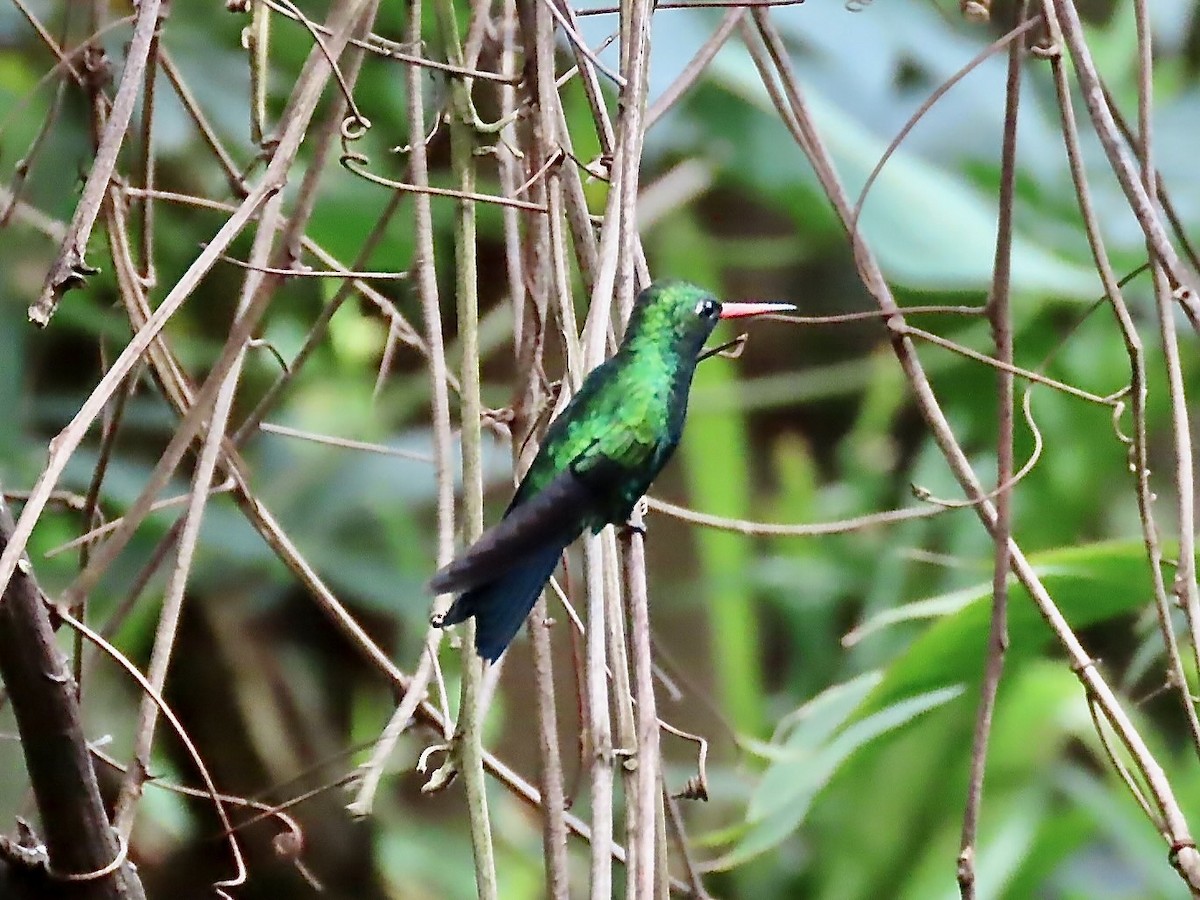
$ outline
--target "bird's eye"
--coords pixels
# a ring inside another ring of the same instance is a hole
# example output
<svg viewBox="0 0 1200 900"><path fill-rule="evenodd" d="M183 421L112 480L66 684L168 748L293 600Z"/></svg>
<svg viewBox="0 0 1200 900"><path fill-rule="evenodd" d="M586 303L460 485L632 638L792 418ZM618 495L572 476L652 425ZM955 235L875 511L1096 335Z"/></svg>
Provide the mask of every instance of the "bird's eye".
<svg viewBox="0 0 1200 900"><path fill-rule="evenodd" d="M719 310L719 306L717 302L710 299L699 301L695 309L695 314L700 317L705 318L710 318L716 316Z"/></svg>

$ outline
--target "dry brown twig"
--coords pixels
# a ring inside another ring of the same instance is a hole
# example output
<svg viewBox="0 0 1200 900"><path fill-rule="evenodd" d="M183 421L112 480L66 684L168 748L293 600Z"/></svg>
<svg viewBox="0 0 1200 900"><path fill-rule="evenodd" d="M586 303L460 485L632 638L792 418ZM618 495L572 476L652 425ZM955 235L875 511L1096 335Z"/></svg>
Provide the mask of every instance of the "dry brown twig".
<svg viewBox="0 0 1200 900"><path fill-rule="evenodd" d="M47 325L63 293L80 285L96 271L85 262L86 246L110 185L121 147L131 118L138 93L143 84L143 75L154 37L161 26L159 0L144 0L138 7L133 36L131 40L121 78L96 156L59 254L51 265L41 297L29 308L29 319L42 326Z"/></svg>
<svg viewBox="0 0 1200 900"><path fill-rule="evenodd" d="M956 875L962 900L972 900L976 895L976 846L983 801L987 757L997 697L1009 643L1008 618L1010 552L1009 543L1012 533L1012 496L1014 485L1014 373L1006 370L997 372L997 454L992 601L986 656L970 756L970 774L965 803ZM1014 346L1010 296L1018 124L1025 37L1019 36L1009 45L1005 116L1001 155L1001 178L998 202L999 212L992 284L987 304L997 363L1012 367ZM1018 28L1028 23L1026 0L1016 5L1015 20Z"/></svg>

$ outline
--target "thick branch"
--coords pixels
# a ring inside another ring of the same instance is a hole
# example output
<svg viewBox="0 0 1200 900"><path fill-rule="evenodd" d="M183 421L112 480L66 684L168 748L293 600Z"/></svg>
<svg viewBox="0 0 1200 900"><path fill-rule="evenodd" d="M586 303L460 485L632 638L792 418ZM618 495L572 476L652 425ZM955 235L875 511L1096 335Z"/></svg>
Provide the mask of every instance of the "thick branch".
<svg viewBox="0 0 1200 900"><path fill-rule="evenodd" d="M107 875L80 882L70 876L102 871L117 859L120 847L107 817L83 733L79 705L66 658L56 644L48 610L27 558L22 557L0 603L0 672L11 699L34 797L40 815L48 857L44 897L56 894L51 885L60 885L75 898L145 898L140 882L131 865L120 865ZM0 549L6 546L15 524L0 498Z"/></svg>

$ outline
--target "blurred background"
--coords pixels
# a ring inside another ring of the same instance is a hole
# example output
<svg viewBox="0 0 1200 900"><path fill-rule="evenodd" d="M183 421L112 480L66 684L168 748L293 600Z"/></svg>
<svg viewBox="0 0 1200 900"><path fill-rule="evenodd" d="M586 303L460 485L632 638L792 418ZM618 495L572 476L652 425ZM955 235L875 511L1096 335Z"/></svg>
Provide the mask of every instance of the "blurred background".
<svg viewBox="0 0 1200 900"><path fill-rule="evenodd" d="M647 549L661 716L708 741L709 802L683 801L684 822L708 891L718 897L933 900L958 896L954 876L990 599L992 543L969 508L843 534L750 537L649 513ZM700 366L681 452L653 488L653 497L716 515L778 523L819 523L915 505L913 485L951 501L962 497L912 402L881 325L869 321L832 325L751 323L744 355ZM421 354L399 345L376 391L390 320L379 304L354 294L331 318L326 337L265 419L268 424L390 447L392 454L330 446L263 430L243 446L255 489L303 554L402 670L416 668L430 607L423 584L436 566L428 374ZM224 789L272 804L340 779L361 761L393 709L393 692L331 626L226 494L207 508L166 693ZM735 32L696 85L647 132L639 213L651 274L697 281L729 299L790 300L808 317L871 310L844 235ZM18 160L37 153L0 238L0 475L6 492L28 490L45 464L46 448L129 338L106 240L93 236L87 259L100 269L41 332L26 322L94 154L88 98L48 75L54 60L15 5L1 4L0 25L0 211L13 196ZM1024 594L1014 590L1009 659L998 701L978 850L980 897L1110 900L1185 896L1164 844L1109 766L1077 680ZM1108 408L1038 386L1029 402L1045 448L1014 494L1014 532L1166 770L1186 813L1200 814L1200 771L1165 671L1128 460ZM1003 52L981 63L924 115L873 184L860 223L902 305L981 305L993 268L1005 70ZM853 197L898 131L938 86L1011 26L1011 5L997 4L991 25L965 22L954 3L893 0L851 5L815 0L771 11L823 135ZM1020 118L1012 292L1017 364L1103 396L1128 384L1128 357L1091 261L1068 174L1047 63L1027 60ZM464 799L457 788L426 798L413 764L437 736L418 726L401 738L371 820L351 822L342 787L327 788L291 810L305 831L304 863L331 897L474 898ZM174 4L162 45L239 169L252 165L249 64L239 36L248 19L211 2ZM1200 211L1194 149L1200 106L1200 17L1192 0L1154 0L1155 149L1160 175L1186 229ZM150 897L203 897L226 863L207 804L148 785L133 845ZM91 594L88 614L136 664L146 664L165 582L161 568L131 603L131 587L178 515L171 509L150 517ZM983 480L995 478L995 371L938 347L920 347L944 411ZM484 406L507 407L518 384L500 211L479 207ZM108 519L136 498L177 421L147 376L128 400L98 502ZM153 125L159 188L227 203L237 198L163 73ZM392 193L340 167L334 152L324 171L307 235L344 263L354 259ZM354 95L373 128L355 146L381 175L403 180L406 125L403 67L368 53ZM243 271L219 263L165 331L191 378L201 380L224 341ZM69 464L62 499L41 518L29 549L51 596L79 572L79 548L52 552L85 530L76 499L87 493L100 450L97 428ZM524 635L515 643L486 721L485 744L527 779L536 773L529 647ZM544 889L537 812L490 782L501 897L538 897ZM1080 3L1094 56L1119 109L1135 118L1137 69L1131 3ZM1151 463L1164 521L1171 504L1169 408L1148 275L1125 288L1149 355ZM222 209L159 201L155 221L156 303L227 217ZM127 759L138 692L111 661L95 658L83 688L88 734L117 759ZM655 14L650 104L673 82L722 20L721 9L662 9ZM1089 127L1082 129L1093 195L1118 275L1145 263L1144 239ZM292 278L281 289L260 336L290 361L340 281ZM312 896L312 884L270 846L278 826L263 821L245 828L252 879L239 897ZM266 88L268 116L278 116L313 40L302 26L275 15ZM578 707L567 627L553 629L568 788L578 776ZM8 708L0 712L0 822L32 810ZM434 199L434 224L449 357L459 359L453 310L452 200ZM240 422L276 378L281 365L266 346L250 353L233 415ZM415 252L406 210L387 229L363 269L404 271ZM587 164L599 155L595 129L577 78L561 89L577 157ZM983 319L927 314L916 324L986 354L993 344ZM486 449L489 522L501 513L511 488L510 448L492 437ZM85 36L84 4L36 2L29 9L70 47ZM678 792L696 772L695 744L664 735L667 787ZM195 783L177 740L160 729L152 770L165 781ZM404 281L373 283L418 328L421 308ZM401 41L406 7L384 2L373 31ZM450 184L446 128L428 146L434 184ZM582 34L596 47L617 25L613 14L583 17ZM429 117L448 97L445 78L433 71L424 79ZM111 61L121 59L130 30L124 23L100 38ZM1195 388L1195 334L1182 330L1184 377ZM1030 427L1017 418L1018 467L1035 446ZM586 883L586 845L571 843L572 876ZM603 212L607 185L584 182L593 213ZM496 112L495 90L483 84L477 98L484 119ZM191 457L162 496L187 493ZM483 161L479 191L499 192L492 164ZM561 375L560 345L547 346L550 377ZM107 23L132 12L120 2L100 11ZM486 40L480 66L495 69L495 48ZM245 260L251 240L244 234L229 255ZM305 13L324 19L324 3L302 3Z"/></svg>

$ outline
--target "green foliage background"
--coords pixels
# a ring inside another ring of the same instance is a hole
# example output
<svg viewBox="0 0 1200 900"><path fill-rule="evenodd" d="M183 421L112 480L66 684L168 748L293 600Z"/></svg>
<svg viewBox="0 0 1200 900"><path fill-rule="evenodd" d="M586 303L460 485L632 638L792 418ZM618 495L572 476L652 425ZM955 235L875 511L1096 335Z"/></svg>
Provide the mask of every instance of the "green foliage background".
<svg viewBox="0 0 1200 900"><path fill-rule="evenodd" d="M651 515L648 543L655 636L681 697L660 696L663 717L711 739L710 803L685 807L697 855L719 871L706 880L716 896L850 900L951 898L990 593L991 543L971 511L964 510L841 536L749 538ZM701 366L682 452L654 493L710 513L778 522L819 522L912 504L910 484L951 499L960 495L913 409L881 327L867 324L815 327L754 324L745 356ZM168 692L226 789L278 800L348 771L388 717L393 698L323 621L225 496L210 503ZM693 91L648 134L643 185L686 165L700 189L669 201L644 234L652 273L706 283L726 296L792 300L809 316L870 309L842 234L735 37ZM1163 844L1105 761L1082 691L1026 597L1013 592L1012 640L989 759L978 866L981 897L1108 900L1184 896ZM1175 698L1159 691L1164 669L1127 458L1106 410L1039 386L1031 403L1046 449L1015 493L1015 530L1064 612L1125 699L1191 816L1200 814L1200 777ZM432 469L424 462L321 446L263 432L246 447L257 490L308 558L406 671L415 667L429 605L422 585L433 568ZM865 204L861 224L903 303L981 304L992 269L1004 64L994 57L942 98L887 165ZM1001 32L964 23L950 3L880 0L856 11L819 0L774 12L845 182L856 192L891 138L937 85ZM1048 73L1031 60L1022 105L1013 282L1017 363L1105 396L1128 382L1128 362L1111 314L1102 307L1076 327L1099 294L1068 177ZM0 235L0 479L9 491L29 487L44 462L46 444L92 388L101 366L128 338L103 240L93 239L88 258L103 271L67 300L45 333L24 320L55 247L19 216ZM429 734L408 734L373 822L350 823L337 789L299 806L308 863L334 897L474 897L464 808L458 791L424 799L412 767ZM269 421L428 454L428 379L420 357L403 349L378 399L371 396L388 325L371 305L351 301ZM1187 224L1200 212L1194 154L1200 24L1192 2L1155 0L1156 147L1163 179ZM207 3L174 7L165 42L240 164L250 163L243 20ZM153 896L200 896L221 864L204 805L151 788L134 839ZM0 7L0 177L6 184L52 102L47 53L12 7ZM983 476L994 469L994 373L938 349L922 349L944 409ZM91 152L85 100L67 90L24 197L49 217L69 219ZM131 402L101 503L111 517L132 501L172 432L171 413L147 381ZM499 213L481 209L486 405L504 407L514 385ZM388 197L331 161L309 234L345 261L352 258ZM170 190L229 200L228 188L169 91L161 86L159 182ZM494 784L492 797L502 897L531 898L542 889L538 817ZM169 339L197 375L215 358L241 273L220 265L168 327ZM528 647L514 650L488 721L487 743L526 775L535 772ZM362 146L376 169L398 176L403 162L387 149L407 142L400 68L369 59L355 96L374 126ZM1089 41L1119 105L1132 115L1136 88L1131 4L1089 7ZM716 10L662 11L656 16L651 101L681 70L720 19ZM158 209L158 285L170 285L223 220L221 213L162 203ZM89 730L119 758L128 747L136 689L102 661L85 687ZM1141 236L1090 132L1084 138L1109 248L1125 272L1145 261ZM263 334L290 360L336 282L294 279L281 293ZM76 554L42 555L82 530L77 514L60 508L42 518L32 546L40 577L52 594L77 571ZM88 615L104 622L174 517L160 512L109 571ZM269 850L270 825L250 827L252 879L242 897L306 896L310 888ZM1158 349L1150 342L1150 434L1161 511L1170 509L1168 410ZM277 21L270 97L276 114L311 43L301 27ZM163 586L159 577L115 636L122 651L144 663ZM19 744L0 742L0 818L27 810ZM985 353L991 342L983 323L940 315L919 324ZM401 271L412 262L412 232L396 222L368 266ZM578 155L588 160L597 148L578 84L564 89ZM253 355L237 402L243 416L275 376L275 360ZM692 746L667 738L669 784L678 790L694 770ZM155 774L186 781L192 776L172 738L161 739ZM497 513L507 498L508 449L496 444L488 460ZM558 635L561 716L577 718L566 645ZM1138 321L1151 326L1152 298L1145 276L1127 288ZM86 491L97 438L70 468L66 487ZM451 203L434 202L438 248L449 261ZM402 284L380 284L404 314L419 322L417 302ZM436 183L448 184L445 131L430 143ZM385 2L376 31L397 38L405 10ZM1183 345L1188 387L1196 388L1195 339ZM1018 460L1032 449L1030 431L1018 420ZM117 57L128 35L115 29L103 43ZM445 98L445 81L429 76L430 101ZM440 264L442 296L450 298L454 273ZM591 183L589 199L602 210L605 186ZM595 44L612 25L587 20ZM480 190L498 189L486 165Z"/></svg>

